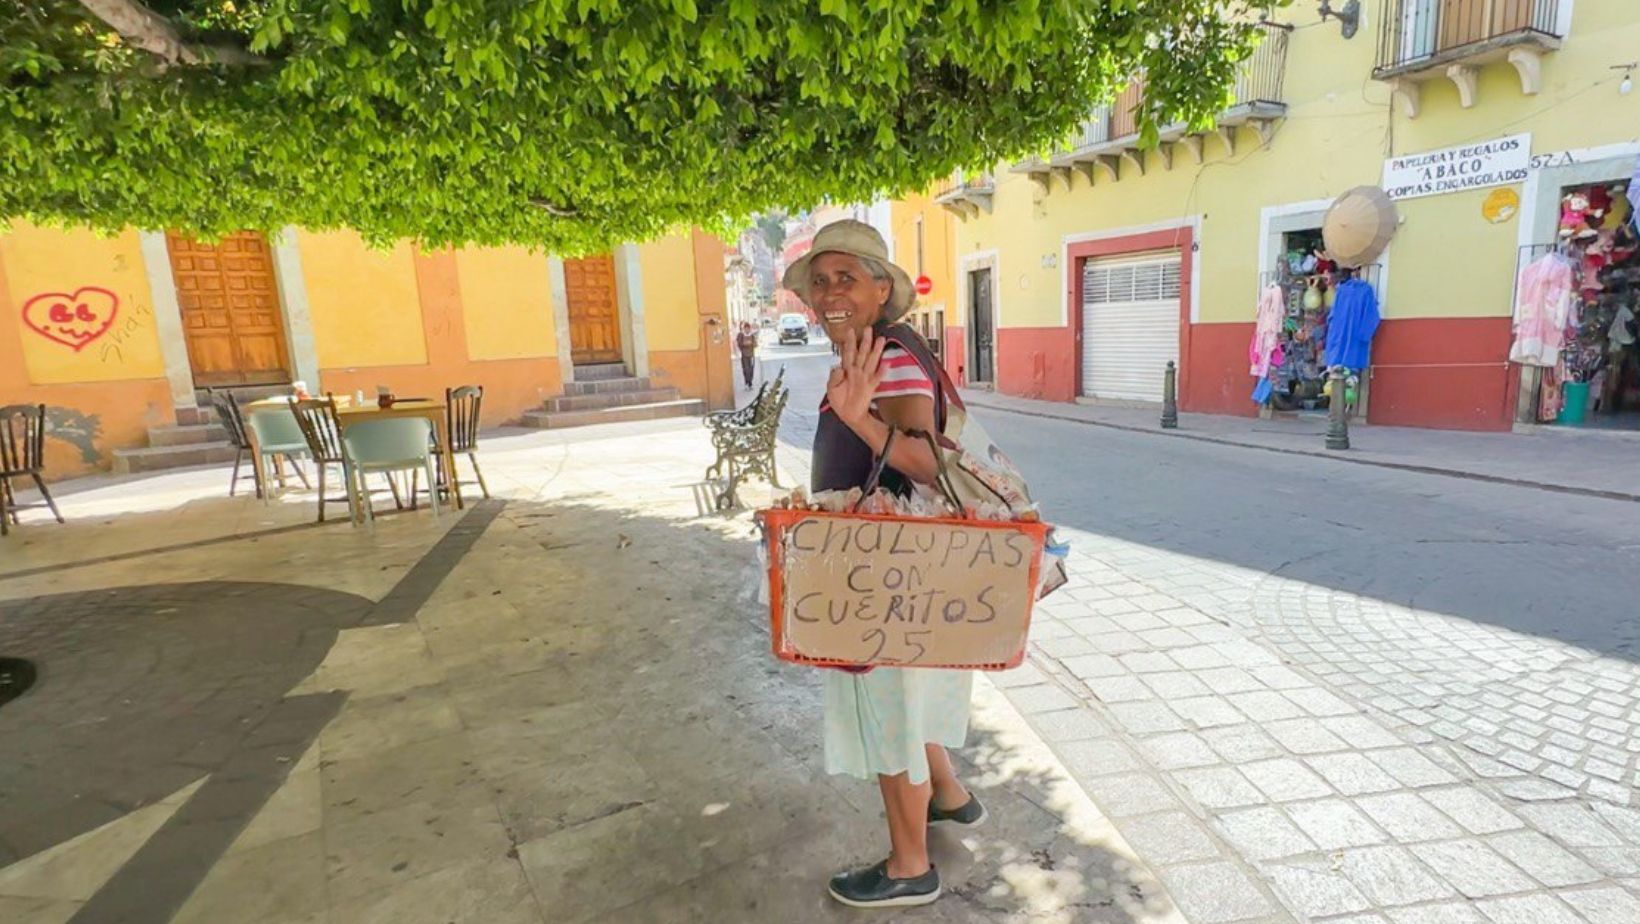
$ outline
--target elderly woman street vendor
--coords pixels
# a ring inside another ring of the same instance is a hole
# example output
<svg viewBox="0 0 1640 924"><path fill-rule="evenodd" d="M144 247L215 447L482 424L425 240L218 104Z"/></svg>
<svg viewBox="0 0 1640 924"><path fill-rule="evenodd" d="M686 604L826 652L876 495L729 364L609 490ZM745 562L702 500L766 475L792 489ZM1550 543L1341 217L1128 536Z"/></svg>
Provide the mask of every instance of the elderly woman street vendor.
<svg viewBox="0 0 1640 924"><path fill-rule="evenodd" d="M841 490L865 486L877 455L890 446L880 483L888 490L906 493L912 482L932 484L937 476L937 462L928 443L913 439L889 440L890 428L938 434L937 365L927 346L908 326L896 323L912 305L913 289L908 273L889 262L884 238L868 224L850 220L827 225L816 234L811 251L786 269L782 285L799 294L821 320L829 337L840 346L841 362L830 371L813 450L812 491ZM879 667L862 671L828 670L824 692L826 770L878 781L886 813L891 851L886 861L833 876L829 894L844 904L859 907L920 905L936 900L941 892L940 878L927 853L927 831L930 824L978 825L986 811L957 778L946 749L963 745L969 720L972 672L959 670Z"/></svg>

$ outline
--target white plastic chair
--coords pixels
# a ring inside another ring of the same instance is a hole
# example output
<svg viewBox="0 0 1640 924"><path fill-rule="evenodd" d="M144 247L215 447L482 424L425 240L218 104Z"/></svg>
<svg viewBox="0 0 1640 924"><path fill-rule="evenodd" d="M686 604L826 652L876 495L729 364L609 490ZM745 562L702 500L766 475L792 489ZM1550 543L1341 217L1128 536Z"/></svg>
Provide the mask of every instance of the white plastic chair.
<svg viewBox="0 0 1640 924"><path fill-rule="evenodd" d="M344 448L357 484L356 490L364 509L366 521L373 525L373 510L365 480L367 475L373 473L391 474L399 471L422 472L427 476L429 486L436 483L434 455L430 447L432 424L426 418L401 418L360 422L349 425L343 433ZM430 491L430 500L435 520L439 515L437 491Z"/></svg>
<svg viewBox="0 0 1640 924"><path fill-rule="evenodd" d="M256 433L257 450L263 464L263 470L276 475L282 488L284 479L283 459L289 458L305 486L310 486L298 460L311 457L310 447L292 411L288 407L255 409L247 416L246 425ZM270 484L261 486L264 503L272 493Z"/></svg>

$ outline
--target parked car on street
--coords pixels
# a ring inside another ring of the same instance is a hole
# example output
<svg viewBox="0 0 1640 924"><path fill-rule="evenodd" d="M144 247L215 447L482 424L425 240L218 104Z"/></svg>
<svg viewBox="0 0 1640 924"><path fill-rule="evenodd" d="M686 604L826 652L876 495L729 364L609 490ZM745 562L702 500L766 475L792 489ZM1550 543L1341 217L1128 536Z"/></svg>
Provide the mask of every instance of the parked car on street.
<svg viewBox="0 0 1640 924"><path fill-rule="evenodd" d="M790 313L781 316L778 326L778 341L781 346L790 343L806 344L809 342L809 328L807 320L802 314Z"/></svg>

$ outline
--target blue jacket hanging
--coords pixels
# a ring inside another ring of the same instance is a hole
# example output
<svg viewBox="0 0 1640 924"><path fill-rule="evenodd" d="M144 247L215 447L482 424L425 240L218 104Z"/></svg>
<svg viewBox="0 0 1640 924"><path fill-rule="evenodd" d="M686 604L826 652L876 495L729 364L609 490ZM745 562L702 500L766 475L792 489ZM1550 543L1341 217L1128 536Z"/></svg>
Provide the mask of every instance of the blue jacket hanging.
<svg viewBox="0 0 1640 924"><path fill-rule="evenodd" d="M1328 320L1324 359L1329 367L1340 366L1353 370L1364 369L1368 363L1370 343L1380 321L1376 296L1370 284L1358 279L1349 279L1340 284Z"/></svg>

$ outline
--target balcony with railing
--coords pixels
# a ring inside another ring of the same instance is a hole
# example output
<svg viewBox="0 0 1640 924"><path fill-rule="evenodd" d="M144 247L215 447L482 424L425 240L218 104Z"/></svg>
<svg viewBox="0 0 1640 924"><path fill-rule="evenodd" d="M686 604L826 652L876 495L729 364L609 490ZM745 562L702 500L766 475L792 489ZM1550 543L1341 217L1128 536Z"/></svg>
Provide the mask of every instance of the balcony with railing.
<svg viewBox="0 0 1640 924"><path fill-rule="evenodd" d="M990 213L995 185L993 176L988 173L965 179L961 174L956 175L951 182L934 195L934 201L961 218L971 217L982 211Z"/></svg>
<svg viewBox="0 0 1640 924"><path fill-rule="evenodd" d="M1507 61L1518 71L1524 95L1536 94L1541 88L1541 57L1561 46L1565 0L1389 0L1380 25L1374 79L1390 82L1407 116L1416 117L1420 104L1419 82L1447 78L1457 86L1462 107L1475 105L1479 68L1492 61Z"/></svg>
<svg viewBox="0 0 1640 924"><path fill-rule="evenodd" d="M1147 158L1139 143L1145 95L1145 79L1140 73L1109 104L1096 107L1070 141L1069 146L1046 159L1034 158L1015 164L1013 171L1029 175L1046 188L1055 177L1069 187L1075 174L1082 173L1091 184L1100 170L1116 181L1126 172L1144 173ZM1237 127L1250 126L1267 142L1273 124L1287 113L1283 90L1287 44L1292 27L1268 22L1259 24L1264 38L1240 69L1233 88L1231 104L1216 117L1215 133L1233 153ZM1165 169L1171 169L1175 145L1186 149L1198 164L1202 162L1205 133L1193 132L1184 124L1172 124L1160 128L1158 154Z"/></svg>

